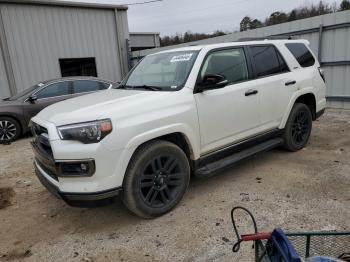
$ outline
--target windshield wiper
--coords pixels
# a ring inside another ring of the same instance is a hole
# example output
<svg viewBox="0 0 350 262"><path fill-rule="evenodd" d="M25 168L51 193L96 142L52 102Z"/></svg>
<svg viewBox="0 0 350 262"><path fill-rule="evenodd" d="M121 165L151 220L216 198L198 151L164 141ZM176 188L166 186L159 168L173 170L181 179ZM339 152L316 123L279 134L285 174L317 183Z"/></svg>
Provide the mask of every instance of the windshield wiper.
<svg viewBox="0 0 350 262"><path fill-rule="evenodd" d="M141 85L137 86L132 86L133 89L144 89L154 91L160 91L163 89L160 87L154 86L144 85Z"/></svg>
<svg viewBox="0 0 350 262"><path fill-rule="evenodd" d="M119 86L115 88L118 89L144 89L154 91L161 91L162 89L161 87L146 85L131 86L127 85L119 85Z"/></svg>

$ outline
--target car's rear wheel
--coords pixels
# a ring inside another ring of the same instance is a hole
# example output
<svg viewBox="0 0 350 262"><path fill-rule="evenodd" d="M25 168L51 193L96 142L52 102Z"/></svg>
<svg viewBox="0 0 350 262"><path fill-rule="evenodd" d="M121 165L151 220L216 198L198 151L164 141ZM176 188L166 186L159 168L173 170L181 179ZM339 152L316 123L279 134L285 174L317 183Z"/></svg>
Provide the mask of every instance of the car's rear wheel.
<svg viewBox="0 0 350 262"><path fill-rule="evenodd" d="M284 135L284 148L290 151L296 151L301 149L305 147L309 139L311 133L312 127L312 117L311 112L308 106L304 104L300 103L296 103L293 107L285 127Z"/></svg>
<svg viewBox="0 0 350 262"><path fill-rule="evenodd" d="M126 206L134 213L141 217L150 218L160 216L170 211L179 203L186 191L190 178L190 171L189 162L185 153L176 145L166 141L155 140L141 146L134 155L131 160L124 180L124 189L123 200Z"/></svg>
<svg viewBox="0 0 350 262"><path fill-rule="evenodd" d="M15 141L20 135L21 131L19 123L14 119L13 118L5 117L0 117L0 143L9 143Z"/></svg>

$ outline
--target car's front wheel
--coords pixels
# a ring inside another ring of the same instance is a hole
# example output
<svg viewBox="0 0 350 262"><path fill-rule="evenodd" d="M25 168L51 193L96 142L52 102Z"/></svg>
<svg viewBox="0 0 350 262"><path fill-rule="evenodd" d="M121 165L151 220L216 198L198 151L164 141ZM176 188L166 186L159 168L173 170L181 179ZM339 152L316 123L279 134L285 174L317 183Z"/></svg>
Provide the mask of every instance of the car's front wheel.
<svg viewBox="0 0 350 262"><path fill-rule="evenodd" d="M284 142L284 148L288 150L293 152L304 148L308 141L311 133L312 125L312 115L310 110L308 106L304 104L300 103L296 103L293 107L290 114L285 127L284 136L283 134Z"/></svg>
<svg viewBox="0 0 350 262"><path fill-rule="evenodd" d="M188 159L185 153L176 145L167 141L155 140L143 145L136 151L129 164L127 172L124 179L123 187L124 189L123 200L126 206L134 213L141 217L150 218L160 216L172 210L179 202L185 193L189 183L190 177L190 168Z"/></svg>
<svg viewBox="0 0 350 262"><path fill-rule="evenodd" d="M20 135L21 131L19 123L14 119L13 118L5 117L0 117L0 143L9 143L15 141Z"/></svg>

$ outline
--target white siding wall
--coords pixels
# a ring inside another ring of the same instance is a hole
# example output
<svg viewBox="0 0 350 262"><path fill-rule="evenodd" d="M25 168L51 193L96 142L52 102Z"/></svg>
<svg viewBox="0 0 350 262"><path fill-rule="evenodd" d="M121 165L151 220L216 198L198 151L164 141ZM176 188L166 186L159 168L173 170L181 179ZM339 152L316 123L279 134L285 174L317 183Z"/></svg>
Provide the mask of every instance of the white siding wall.
<svg viewBox="0 0 350 262"><path fill-rule="evenodd" d="M121 65L118 48L116 21L116 15L114 9L99 9L75 7L65 7L37 5L1 4L0 9L3 21L11 59L17 90L20 91L40 81L54 78L61 77L61 73L59 65L59 58L95 57L98 77L116 81L120 80L122 76ZM118 11L121 17L127 11ZM125 24L121 26L125 30ZM125 37L125 33L120 36Z"/></svg>

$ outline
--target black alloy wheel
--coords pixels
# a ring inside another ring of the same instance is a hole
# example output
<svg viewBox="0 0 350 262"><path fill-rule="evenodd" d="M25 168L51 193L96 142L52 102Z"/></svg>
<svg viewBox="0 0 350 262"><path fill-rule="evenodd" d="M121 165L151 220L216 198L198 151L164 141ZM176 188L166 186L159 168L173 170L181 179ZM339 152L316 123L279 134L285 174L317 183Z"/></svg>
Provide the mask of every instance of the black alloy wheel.
<svg viewBox="0 0 350 262"><path fill-rule="evenodd" d="M312 116L310 108L306 105L302 103L296 103L293 107L290 114L285 127L283 135L284 143L284 148L290 151L294 152L299 150L305 147L308 142L311 133L312 127Z"/></svg>
<svg viewBox="0 0 350 262"><path fill-rule="evenodd" d="M297 146L299 146L305 143L305 142L308 138L310 126L310 122L308 118L307 113L306 111L299 111L294 118L293 124L292 127L292 135L293 143Z"/></svg>
<svg viewBox="0 0 350 262"><path fill-rule="evenodd" d="M163 207L170 202L174 200L181 190L181 186L184 181L184 176L178 161L174 156L168 155L160 155L150 161L145 167L140 177L140 191L142 198L145 202L145 203L151 207Z"/></svg>
<svg viewBox="0 0 350 262"><path fill-rule="evenodd" d="M183 150L171 142L159 140L154 140L144 144L137 149L129 163L123 184L123 200L128 209L137 215L144 218L151 218L160 216L172 210L180 201L184 195L188 186L190 178L190 168L189 161Z"/></svg>

